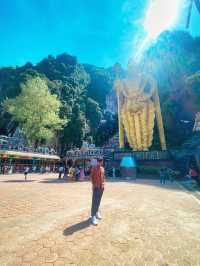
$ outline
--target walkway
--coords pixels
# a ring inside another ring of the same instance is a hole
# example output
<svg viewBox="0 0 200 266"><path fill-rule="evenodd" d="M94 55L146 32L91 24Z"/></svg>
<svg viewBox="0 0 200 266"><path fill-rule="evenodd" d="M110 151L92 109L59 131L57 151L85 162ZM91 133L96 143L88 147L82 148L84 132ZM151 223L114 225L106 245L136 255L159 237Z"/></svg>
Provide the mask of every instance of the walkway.
<svg viewBox="0 0 200 266"><path fill-rule="evenodd" d="M61 265L101 266L118 265L136 265L141 266L146 265L153 266L160 265L164 266L171 265L190 265L195 266L200 265L200 201L176 184L171 184L161 187L157 181L151 181L139 180L135 182L111 182L107 183L102 205L102 213L104 218L97 227L91 226L88 220L90 210L91 192L90 183L67 183L62 181L58 182L55 175L31 175L29 182L23 182L23 175L0 176L0 265L33 265L37 266L42 265L54 266Z"/></svg>

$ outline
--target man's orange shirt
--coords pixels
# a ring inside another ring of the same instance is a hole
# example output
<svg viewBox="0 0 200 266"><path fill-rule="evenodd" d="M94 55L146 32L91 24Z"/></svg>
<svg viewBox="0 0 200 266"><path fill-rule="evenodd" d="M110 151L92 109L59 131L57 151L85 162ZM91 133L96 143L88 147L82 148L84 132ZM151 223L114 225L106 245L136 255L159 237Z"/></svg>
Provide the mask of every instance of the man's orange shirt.
<svg viewBox="0 0 200 266"><path fill-rule="evenodd" d="M104 187L105 177L104 168L101 166L95 166L97 167L93 167L91 171L91 180L94 188L102 188Z"/></svg>

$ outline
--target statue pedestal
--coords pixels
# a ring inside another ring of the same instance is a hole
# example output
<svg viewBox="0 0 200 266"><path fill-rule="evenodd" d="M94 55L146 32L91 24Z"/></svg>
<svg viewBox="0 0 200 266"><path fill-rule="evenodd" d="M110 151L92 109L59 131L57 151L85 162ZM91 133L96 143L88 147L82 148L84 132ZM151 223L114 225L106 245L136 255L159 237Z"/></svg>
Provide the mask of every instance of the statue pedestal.
<svg viewBox="0 0 200 266"><path fill-rule="evenodd" d="M134 168L127 168L121 167L120 171L121 175L122 178L125 179L129 180L134 179L136 179L137 174L136 167Z"/></svg>
<svg viewBox="0 0 200 266"><path fill-rule="evenodd" d="M134 157L128 156L124 156L121 161L120 166L121 177L129 180L130 179L136 179L136 163Z"/></svg>

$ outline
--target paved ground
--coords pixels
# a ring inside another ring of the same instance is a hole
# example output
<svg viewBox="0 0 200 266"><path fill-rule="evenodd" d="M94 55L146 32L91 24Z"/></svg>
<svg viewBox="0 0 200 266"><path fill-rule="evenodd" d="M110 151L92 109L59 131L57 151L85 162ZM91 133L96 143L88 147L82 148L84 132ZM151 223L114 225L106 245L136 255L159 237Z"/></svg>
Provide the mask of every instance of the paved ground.
<svg viewBox="0 0 200 266"><path fill-rule="evenodd" d="M200 202L194 196L189 194L176 184L161 187L157 181L116 182L107 183L102 205L102 213L104 218L97 227L91 226L87 219L90 211L91 186L88 182L78 183L57 182L55 175L30 175L31 181L24 183L22 175L13 175L11 176L0 176L0 266L7 265L49 265L80 265L87 266L100 265L104 266L115 265L150 265L154 266L159 265L165 266L170 265L200 265Z"/></svg>

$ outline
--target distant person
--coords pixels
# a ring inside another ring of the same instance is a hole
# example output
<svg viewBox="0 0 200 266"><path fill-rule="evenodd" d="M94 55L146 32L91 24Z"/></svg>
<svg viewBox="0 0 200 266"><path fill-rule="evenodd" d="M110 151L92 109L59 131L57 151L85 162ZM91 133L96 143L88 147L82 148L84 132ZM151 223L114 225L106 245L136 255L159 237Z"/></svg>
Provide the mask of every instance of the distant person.
<svg viewBox="0 0 200 266"><path fill-rule="evenodd" d="M45 170L47 174L48 173L51 172L49 170L49 166L46 166Z"/></svg>
<svg viewBox="0 0 200 266"><path fill-rule="evenodd" d="M85 171L83 167L81 167L80 170L80 181L84 181L85 179Z"/></svg>
<svg viewBox="0 0 200 266"><path fill-rule="evenodd" d="M3 174L7 174L7 166L5 164L3 167Z"/></svg>
<svg viewBox="0 0 200 266"><path fill-rule="evenodd" d="M71 168L70 166L68 174L69 180L72 180L70 181L74 180L75 170L72 166Z"/></svg>
<svg viewBox="0 0 200 266"><path fill-rule="evenodd" d="M194 166L191 166L189 170L189 175L187 176L191 179L193 179L198 183L199 182L198 177L198 173Z"/></svg>
<svg viewBox="0 0 200 266"><path fill-rule="evenodd" d="M75 170L75 180L78 181L79 181L80 177L80 171L79 167L76 167Z"/></svg>
<svg viewBox="0 0 200 266"><path fill-rule="evenodd" d="M174 182L176 177L178 177L179 174L180 173L170 168L168 168L168 176L170 181L173 182Z"/></svg>
<svg viewBox="0 0 200 266"><path fill-rule="evenodd" d="M161 184L165 184L166 182L166 174L167 176L166 168L162 168L161 170L160 168L160 174L159 172L160 176L160 182Z"/></svg>
<svg viewBox="0 0 200 266"><path fill-rule="evenodd" d="M66 165L64 168L63 179L67 179L68 175L69 169Z"/></svg>
<svg viewBox="0 0 200 266"><path fill-rule="evenodd" d="M26 167L24 172L25 180L26 182L27 180L27 176L29 172L29 167Z"/></svg>
<svg viewBox="0 0 200 266"><path fill-rule="evenodd" d="M93 166L91 167L97 166L97 160L98 159L95 158L91 159L90 165Z"/></svg>
<svg viewBox="0 0 200 266"><path fill-rule="evenodd" d="M61 179L62 175L64 172L64 167L61 165L58 170L59 174L58 179Z"/></svg>
<svg viewBox="0 0 200 266"><path fill-rule="evenodd" d="M33 169L32 169L35 174L37 170L37 167L35 166L33 166Z"/></svg>
<svg viewBox="0 0 200 266"><path fill-rule="evenodd" d="M100 216L99 209L100 205L102 196L104 191L105 173L105 171L103 165L103 160L98 158L97 165L92 167L91 174L92 190L93 188L92 203L91 211L92 223L93 225L97 225L98 224L98 220L96 219L102 219L101 214Z"/></svg>
<svg viewBox="0 0 200 266"><path fill-rule="evenodd" d="M116 170L114 166L112 170L112 175L115 180L116 177Z"/></svg>
<svg viewBox="0 0 200 266"><path fill-rule="evenodd" d="M40 168L40 173L43 174L44 172L44 167L42 165Z"/></svg>
<svg viewBox="0 0 200 266"><path fill-rule="evenodd" d="M8 174L12 174L13 172L13 166L11 165L9 169Z"/></svg>

